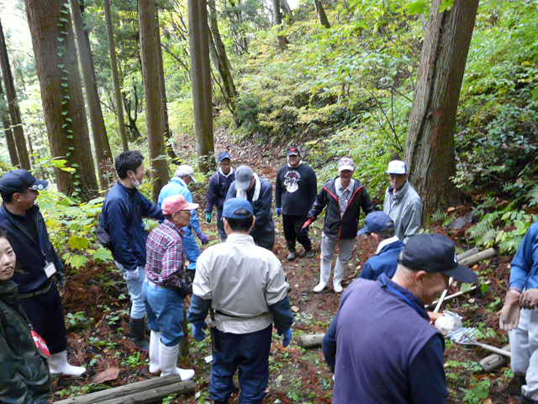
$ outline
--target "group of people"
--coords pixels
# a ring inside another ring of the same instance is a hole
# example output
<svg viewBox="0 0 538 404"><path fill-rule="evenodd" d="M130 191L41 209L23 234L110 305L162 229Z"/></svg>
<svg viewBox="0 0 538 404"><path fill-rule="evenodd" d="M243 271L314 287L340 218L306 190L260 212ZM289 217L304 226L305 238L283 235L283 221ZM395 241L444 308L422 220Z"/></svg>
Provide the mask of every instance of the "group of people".
<svg viewBox="0 0 538 404"><path fill-rule="evenodd" d="M189 184L197 180L193 168L185 164L177 167L174 178L162 189L156 204L138 191L146 173L142 154L127 150L114 159L118 180L105 197L97 232L100 241L109 248L126 283L131 302L128 334L140 350L149 350L149 371L188 380L194 376L194 370L177 367L179 345L184 335L183 320L192 323L193 338L202 341L210 330L212 345L211 399L216 403L227 403L235 388L233 378L238 370L242 403L261 403L269 382L269 358L273 325L286 346L291 343L293 318L284 267L272 251L275 241L272 184L247 166L232 167L232 156L225 151L217 156L219 168L209 181L205 218L207 223L216 222L220 242L202 251L196 237L203 245L211 241L202 229ZM337 313L323 341L323 351L330 369L334 372L334 403L444 403L448 397L443 366L444 339L431 323L426 308L448 285L449 276L462 282L475 282L477 274L457 263L454 243L446 236L419 233L422 220L422 202L408 180L409 171L405 162L397 160L388 163L389 182L382 211L376 211L363 184L355 177L355 162L346 156L338 160L338 176L326 182L318 192L316 173L303 160L297 146L286 151L287 164L278 171L275 189L276 216L282 217L289 262L298 258L297 241L304 249L304 256L311 259L315 254L308 229L325 210L321 240L320 279L313 292L323 292L329 281L335 254L333 290L342 293L345 268L352 256L357 235L369 234L378 244L376 254L366 262L359 277L345 290ZM0 193L4 202L0 210L0 402L46 404L52 375L81 376L86 370L67 361L67 339L60 291L65 285L63 266L50 241L42 214L35 202L41 190L47 188L49 182L38 180L25 170L14 170L0 177ZM538 224L532 225L512 263L512 274L500 321L501 328L510 331L513 370L520 379L525 403L538 401L538 361L535 307L538 303ZM153 218L160 223L149 234L142 219ZM364 229L357 229L361 213L367 214ZM187 311L184 297L193 294ZM150 332L146 339L146 317Z"/></svg>

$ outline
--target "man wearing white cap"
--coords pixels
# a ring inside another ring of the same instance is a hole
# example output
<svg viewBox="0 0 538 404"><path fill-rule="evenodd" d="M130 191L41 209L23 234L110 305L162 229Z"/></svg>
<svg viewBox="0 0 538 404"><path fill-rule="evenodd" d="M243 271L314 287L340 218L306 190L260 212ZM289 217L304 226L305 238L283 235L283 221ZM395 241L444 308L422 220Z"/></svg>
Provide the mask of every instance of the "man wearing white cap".
<svg viewBox="0 0 538 404"><path fill-rule="evenodd" d="M194 374L193 369L182 369L177 367L177 359L181 340L184 336L183 328L184 312L184 297L191 293L194 271L188 271L185 267L185 257L182 239L184 232L183 228L189 224L191 219L191 211L198 208L198 204L190 203L181 195L173 195L163 200L162 209L165 219L163 223L153 230L148 237L146 247L147 255L146 268L146 280L144 286L144 294L149 326L151 330L149 350L149 372L154 373L161 372L161 376L178 375L182 381L192 378Z"/></svg>
<svg viewBox="0 0 538 404"><path fill-rule="evenodd" d="M395 233L397 237L405 243L412 236L418 234L422 223L422 202L420 197L416 191L411 185L408 180L409 173L407 165L404 161L394 160L389 163L386 173L390 175L390 185L387 189L385 197L383 211L391 217L395 224Z"/></svg>
<svg viewBox="0 0 538 404"><path fill-rule="evenodd" d="M174 195L182 195L189 203L193 203L193 195L187 186L192 182L196 182L194 175L194 171L192 167L188 165L181 165L176 168L174 179L173 177L168 184L163 187L159 195L158 202L159 206L162 206L164 200L168 197ZM200 256L201 252L200 248L194 236L193 230L204 245L209 242L209 238L203 233L197 212L193 209L191 216L190 224L184 228L185 234L184 233L183 243L186 256L189 262L188 269L195 270L198 257Z"/></svg>
<svg viewBox="0 0 538 404"><path fill-rule="evenodd" d="M332 262L338 244L339 252L336 262L333 284L335 293L340 293L343 289L341 283L343 279L346 265L351 259L354 247L361 210L367 214L373 211L373 205L366 190L361 182L352 178L355 170L355 162L350 158L344 157L339 160L338 165L339 176L325 183L322 189L318 194L312 208L308 214L308 220L303 224L303 229L309 228L326 206L326 212L321 245L321 258L320 281L312 291L318 293L325 289L330 277Z"/></svg>
<svg viewBox="0 0 538 404"><path fill-rule="evenodd" d="M235 179L230 186L227 195L226 200L233 198L240 198L248 200L252 205L255 218L256 218L254 226L250 233L256 244L269 250L272 250L275 242L275 228L272 215L272 185L268 180L259 177L249 166L244 165L237 168L235 174Z"/></svg>

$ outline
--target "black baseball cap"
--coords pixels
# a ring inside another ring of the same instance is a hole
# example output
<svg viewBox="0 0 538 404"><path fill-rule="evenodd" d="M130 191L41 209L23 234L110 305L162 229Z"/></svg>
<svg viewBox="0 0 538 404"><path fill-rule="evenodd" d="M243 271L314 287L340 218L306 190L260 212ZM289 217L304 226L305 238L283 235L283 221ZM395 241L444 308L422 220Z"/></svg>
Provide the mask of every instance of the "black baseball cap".
<svg viewBox="0 0 538 404"><path fill-rule="evenodd" d="M288 148L286 154L287 156L291 156L295 155L300 156L300 152L298 148L294 146Z"/></svg>
<svg viewBox="0 0 538 404"><path fill-rule="evenodd" d="M22 169L16 169L18 170L13 170L3 175L0 179L0 192L4 194L12 194L18 192L23 192L29 189L38 191L46 189L50 183L45 180L37 180L29 171Z"/></svg>
<svg viewBox="0 0 538 404"><path fill-rule="evenodd" d="M423 270L430 273L441 272L461 282L468 283L474 283L477 279L477 274L470 269L458 263L454 242L444 235L436 234L421 234L409 238L406 245L400 254L398 262L409 269L416 270Z"/></svg>

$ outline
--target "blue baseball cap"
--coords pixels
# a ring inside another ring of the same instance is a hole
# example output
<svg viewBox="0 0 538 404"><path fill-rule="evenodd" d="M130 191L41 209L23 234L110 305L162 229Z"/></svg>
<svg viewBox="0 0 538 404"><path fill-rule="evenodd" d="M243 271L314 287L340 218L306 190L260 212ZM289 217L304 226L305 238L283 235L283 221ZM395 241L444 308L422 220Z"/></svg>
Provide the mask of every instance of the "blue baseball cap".
<svg viewBox="0 0 538 404"><path fill-rule="evenodd" d="M217 159L219 163L223 160L226 159L232 160L230 154L227 152L222 152L218 154Z"/></svg>
<svg viewBox="0 0 538 404"><path fill-rule="evenodd" d="M13 170L3 175L0 179L0 192L7 194L12 194L18 192L23 192L29 189L40 191L46 189L50 183L45 180L37 180L29 171L22 169L16 169L18 170Z"/></svg>
<svg viewBox="0 0 538 404"><path fill-rule="evenodd" d="M374 211L367 215L365 219L365 227L358 232L358 235L361 235L373 233L379 233L389 229L394 228L394 221L387 214L382 211Z"/></svg>
<svg viewBox="0 0 538 404"><path fill-rule="evenodd" d="M223 210L223 217L230 219L244 219L253 216L253 209L252 205L248 200L240 198L231 198L224 203ZM241 212L237 212L242 210L248 212L248 214Z"/></svg>

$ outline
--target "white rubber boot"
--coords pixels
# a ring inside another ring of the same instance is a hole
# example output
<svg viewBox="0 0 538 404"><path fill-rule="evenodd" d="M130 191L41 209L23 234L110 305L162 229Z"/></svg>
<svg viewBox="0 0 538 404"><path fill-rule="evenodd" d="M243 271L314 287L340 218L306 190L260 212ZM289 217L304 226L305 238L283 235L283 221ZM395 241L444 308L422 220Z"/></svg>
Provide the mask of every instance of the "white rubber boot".
<svg viewBox="0 0 538 404"><path fill-rule="evenodd" d="M341 283L344 277L346 264L342 264L339 258L337 258L335 267L335 271L333 283L333 287L335 292L340 294L343 290Z"/></svg>
<svg viewBox="0 0 538 404"><path fill-rule="evenodd" d="M323 256L322 256L320 261L320 282L314 287L313 292L318 293L324 290L328 283L331 271L331 260L324 260Z"/></svg>
<svg viewBox="0 0 538 404"><path fill-rule="evenodd" d="M78 377L85 373L87 370L83 367L74 366L70 365L67 361L67 351L63 351L55 354L52 354L48 361L50 373L57 376L74 376Z"/></svg>
<svg viewBox="0 0 538 404"><path fill-rule="evenodd" d="M179 344L171 347L169 347L161 343L160 344L160 359L159 359L161 370L161 377L171 375L179 375L182 382L191 379L195 374L194 370L190 369L183 369L177 367L177 359L179 351Z"/></svg>
<svg viewBox="0 0 538 404"><path fill-rule="evenodd" d="M160 342L161 332L151 331L150 335L149 350L149 373L157 373L161 371L160 364Z"/></svg>

